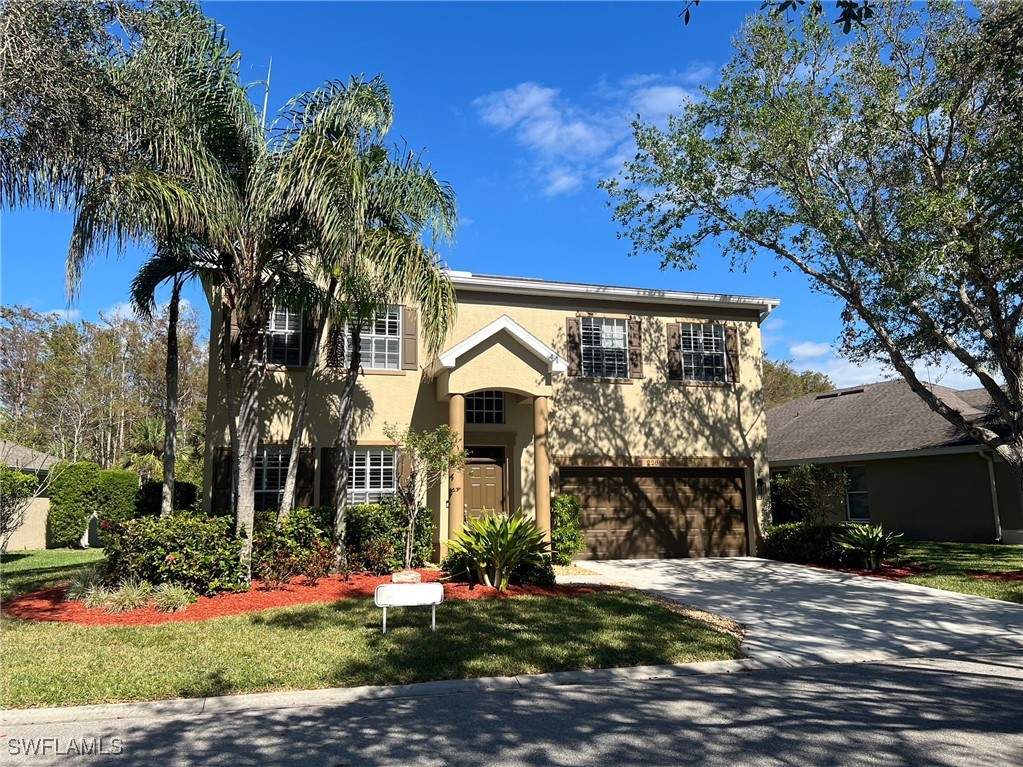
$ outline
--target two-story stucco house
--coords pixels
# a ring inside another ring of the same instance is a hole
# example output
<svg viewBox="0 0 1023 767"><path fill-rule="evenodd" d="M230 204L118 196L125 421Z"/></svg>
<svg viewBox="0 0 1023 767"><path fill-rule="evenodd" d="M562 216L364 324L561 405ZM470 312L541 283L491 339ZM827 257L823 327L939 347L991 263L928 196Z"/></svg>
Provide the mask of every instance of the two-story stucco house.
<svg viewBox="0 0 1023 767"><path fill-rule="evenodd" d="M449 272L457 293L457 319L440 356L428 359L416 332L416 313L404 307L383 307L362 334L363 368L348 493L352 502L374 501L394 491L397 468L382 427L389 422L426 430L445 423L462 435L470 458L465 470L432 492L428 504L435 514L438 552L469 515L519 509L549 530L552 493L574 493L581 498L586 544L583 558L722 556L753 553L762 523L762 495L769 475L761 364L761 323L779 302L769 299L545 281L454 272ZM278 309L267 330L268 373L262 400L262 443L257 463L257 508L277 506L289 455L293 407L303 383L309 331L300 315ZM334 503L333 418L340 381L326 363L313 385L299 480L299 505ZM205 503L210 507L225 505L230 487L228 432L217 348L211 354ZM213 344L221 336L214 311Z"/></svg>

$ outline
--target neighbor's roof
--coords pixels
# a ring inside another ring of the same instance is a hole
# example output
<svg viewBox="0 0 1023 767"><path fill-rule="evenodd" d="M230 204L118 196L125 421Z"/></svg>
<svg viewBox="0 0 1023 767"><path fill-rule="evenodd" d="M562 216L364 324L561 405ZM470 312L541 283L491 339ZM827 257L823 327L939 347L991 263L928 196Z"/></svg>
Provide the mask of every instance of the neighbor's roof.
<svg viewBox="0 0 1023 767"><path fill-rule="evenodd" d="M900 380L837 390L821 394L808 395L773 408L767 412L768 454L770 463L807 461L970 446L977 444L967 435L957 432L951 424L928 407L906 382ZM969 390L962 392L936 385L930 385L931 390L950 406L960 411L969 422L987 416L990 398L984 390Z"/></svg>
<svg viewBox="0 0 1023 767"><path fill-rule="evenodd" d="M14 468L36 472L50 469L59 459L51 455L18 444L5 439L0 439L0 463Z"/></svg>
<svg viewBox="0 0 1023 767"><path fill-rule="evenodd" d="M584 297L623 302L673 304L696 307L718 306L727 308L759 311L764 318L781 303L778 299L748 296L675 291L652 288L641 288L552 281L530 278L476 274L466 271L446 270L456 289L460 289L516 295L532 295L571 298Z"/></svg>

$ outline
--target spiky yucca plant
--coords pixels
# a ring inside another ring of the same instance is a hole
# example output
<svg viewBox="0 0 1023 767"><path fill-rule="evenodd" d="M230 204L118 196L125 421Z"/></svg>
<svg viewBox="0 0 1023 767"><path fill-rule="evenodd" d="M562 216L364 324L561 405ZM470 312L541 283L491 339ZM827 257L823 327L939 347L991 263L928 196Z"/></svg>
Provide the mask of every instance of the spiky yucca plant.
<svg viewBox="0 0 1023 767"><path fill-rule="evenodd" d="M549 547L544 538L544 534L533 521L524 517L518 512L510 515L502 514L488 514L485 509L483 516L468 521L465 528L448 542L449 551L453 554L466 557L475 567L479 581L502 592L507 590L512 572L520 565L541 565Z"/></svg>

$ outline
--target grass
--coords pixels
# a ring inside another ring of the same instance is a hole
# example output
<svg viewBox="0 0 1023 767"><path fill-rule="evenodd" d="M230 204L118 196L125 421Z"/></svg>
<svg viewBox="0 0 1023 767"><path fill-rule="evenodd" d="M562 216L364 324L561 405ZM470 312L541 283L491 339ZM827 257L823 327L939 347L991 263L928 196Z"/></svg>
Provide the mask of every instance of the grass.
<svg viewBox="0 0 1023 767"><path fill-rule="evenodd" d="M0 599L5 599L18 594L69 582L73 574L99 562L104 557L102 549L73 550L69 549L54 549L33 551L11 552L3 555L0 565Z"/></svg>
<svg viewBox="0 0 1023 767"><path fill-rule="evenodd" d="M907 578L906 582L935 588L980 596L1023 604L1023 581L981 579L972 576L982 573L1002 573L1023 571L1023 547L997 544L930 542L911 542L906 544L901 560L912 562L932 568L930 572Z"/></svg>
<svg viewBox="0 0 1023 767"><path fill-rule="evenodd" d="M611 591L567 597L526 597L504 600L448 601L438 608L438 633L430 632L430 610L419 608L389 611L389 633L380 634L380 611L367 599L276 609L214 620L143 627L95 627L3 619L2 704L7 707L51 706L298 689L408 683L433 680L595 668L741 658L738 639L665 608L637 591ZM54 565L45 557L46 570L71 564Z"/></svg>

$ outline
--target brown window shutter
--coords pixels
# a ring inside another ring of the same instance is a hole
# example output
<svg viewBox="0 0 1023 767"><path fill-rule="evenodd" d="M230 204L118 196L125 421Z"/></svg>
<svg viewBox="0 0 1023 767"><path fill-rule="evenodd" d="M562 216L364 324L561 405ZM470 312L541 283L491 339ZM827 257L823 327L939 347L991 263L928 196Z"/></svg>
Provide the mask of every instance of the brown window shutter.
<svg viewBox="0 0 1023 767"><path fill-rule="evenodd" d="M667 333L667 375L669 380L682 380L683 376L683 370L681 344L680 327L679 323L670 323L666 325Z"/></svg>
<svg viewBox="0 0 1023 767"><path fill-rule="evenodd" d="M335 491L336 475L336 448L332 446L319 448L320 456L320 490L319 505L331 506L336 503Z"/></svg>
<svg viewBox="0 0 1023 767"><path fill-rule="evenodd" d="M332 322L328 328L326 342L326 361L328 366L332 368L346 368L346 344L344 327L336 323Z"/></svg>
<svg viewBox="0 0 1023 767"><path fill-rule="evenodd" d="M310 508L313 504L313 494L315 471L315 448L301 448L299 457L298 470L296 481L295 508Z"/></svg>
<svg viewBox="0 0 1023 767"><path fill-rule="evenodd" d="M566 318L566 326L568 375L577 377L581 375L581 327L579 318L575 317Z"/></svg>
<svg viewBox="0 0 1023 767"><path fill-rule="evenodd" d="M300 364L304 366L308 364L310 355L312 351L316 328L311 313L307 311L302 311L302 348L300 360Z"/></svg>
<svg viewBox="0 0 1023 767"><path fill-rule="evenodd" d="M230 447L219 447L214 451L213 470L213 486L211 510L215 513L231 511L231 500L233 480L232 473L232 456Z"/></svg>
<svg viewBox="0 0 1023 767"><path fill-rule="evenodd" d="M725 326L725 342L727 362L727 369L726 373L728 382L735 383L739 383L739 350L737 330L734 326Z"/></svg>
<svg viewBox="0 0 1023 767"><path fill-rule="evenodd" d="M418 370L418 319L416 309L409 307L403 307L402 330L401 370Z"/></svg>
<svg viewBox="0 0 1023 767"><path fill-rule="evenodd" d="M628 347L630 379L639 379L643 378L642 337L641 330L641 321L637 320L628 320Z"/></svg>
<svg viewBox="0 0 1023 767"><path fill-rule="evenodd" d="M236 363L240 358L240 329L235 316L232 312L231 318L230 331L230 348L231 362Z"/></svg>

